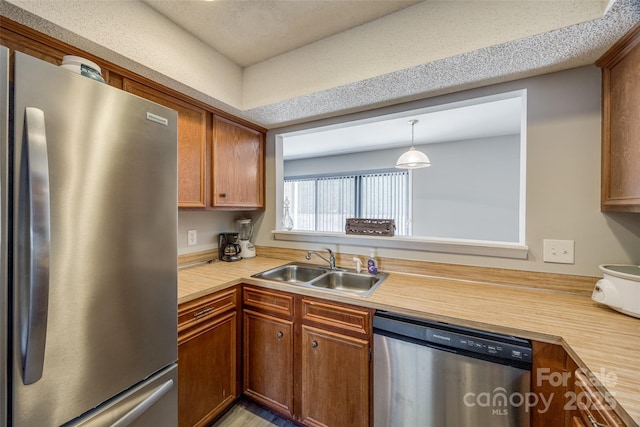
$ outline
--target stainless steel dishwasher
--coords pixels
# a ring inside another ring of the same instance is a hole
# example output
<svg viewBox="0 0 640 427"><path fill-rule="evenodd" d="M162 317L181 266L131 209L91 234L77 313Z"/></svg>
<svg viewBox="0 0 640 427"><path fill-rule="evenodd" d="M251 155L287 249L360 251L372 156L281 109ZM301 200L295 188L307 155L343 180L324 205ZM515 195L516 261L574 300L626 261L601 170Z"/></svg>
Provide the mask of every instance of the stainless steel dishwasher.
<svg viewBox="0 0 640 427"><path fill-rule="evenodd" d="M374 427L529 427L531 395L531 367L532 355L530 342L520 338L491 333L379 311L374 317Z"/></svg>

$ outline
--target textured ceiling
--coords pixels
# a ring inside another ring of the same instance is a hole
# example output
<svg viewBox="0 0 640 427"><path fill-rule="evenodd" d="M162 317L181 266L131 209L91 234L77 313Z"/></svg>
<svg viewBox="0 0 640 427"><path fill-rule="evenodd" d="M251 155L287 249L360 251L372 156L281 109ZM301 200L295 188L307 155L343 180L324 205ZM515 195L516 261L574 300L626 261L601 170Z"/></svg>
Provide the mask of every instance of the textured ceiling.
<svg viewBox="0 0 640 427"><path fill-rule="evenodd" d="M352 8L354 16L333 18L344 26L362 23L351 29L333 25L332 18L318 18L322 12L301 14L312 21L301 28L298 21L259 16L252 18L249 10L267 5L271 0L221 0L213 2L179 1L156 5L134 1L67 0L63 1L3 0L0 4L1 14L218 108L270 129L351 113L591 64L640 20L640 0L616 0L602 17L607 2L592 0L541 1L537 0L425 0L412 5L381 0L383 6L401 6L396 12L382 8L371 14L364 8ZM194 36L199 31L215 34L205 12L197 13L199 6L211 8L217 5L232 8L247 8L239 26L229 19L221 24L223 36L241 40L247 49L235 48L235 55L278 55L243 68L228 60L215 62L216 55L225 58L203 41L206 35ZM352 3L378 4L370 0L320 1L312 0L271 2L271 12L288 10L316 3L326 10ZM171 13L171 18L156 11L162 7L172 7L179 3L186 13ZM282 30L287 35L271 38L261 32ZM451 19L435 19L430 13L432 7ZM413 37L420 31L437 31L434 37ZM306 43L302 46L288 45L289 39ZM260 90L266 95L246 100ZM308 33L319 40L300 39ZM229 78L225 81L221 72L230 70ZM519 27L527 27L526 33L518 36ZM183 24L177 22L190 16L194 18ZM509 9L515 13L508 16L500 12ZM456 10L466 24L460 26ZM477 18L490 12L490 18ZM410 49L402 40L412 42ZM526 9L540 12L526 14ZM437 55L426 57L437 49Z"/></svg>
<svg viewBox="0 0 640 427"><path fill-rule="evenodd" d="M247 117L270 128L290 125L367 110L493 84L549 73L592 64L623 35L640 21L640 0L617 0L603 17L563 28L507 42L433 61L352 83L243 111Z"/></svg>
<svg viewBox="0 0 640 427"><path fill-rule="evenodd" d="M361 25L415 4L421 0L404 1L398 0L349 0L333 1L321 0L289 1L277 0L247 1L183 1L145 0L143 1L172 21L179 25L240 66L245 67Z"/></svg>
<svg viewBox="0 0 640 427"><path fill-rule="evenodd" d="M611 13L605 16L605 8L615 3L599 0L529 1L450 0L446 1L345 0L339 1L315 0L296 1L270 0L220 0L211 2L144 0L148 5L237 64L246 68L243 84L244 98L242 113L247 118L270 128L422 98L488 84L591 64L639 18L637 0L618 0ZM306 69L298 62L311 65ZM374 38L378 44L370 44Z"/></svg>

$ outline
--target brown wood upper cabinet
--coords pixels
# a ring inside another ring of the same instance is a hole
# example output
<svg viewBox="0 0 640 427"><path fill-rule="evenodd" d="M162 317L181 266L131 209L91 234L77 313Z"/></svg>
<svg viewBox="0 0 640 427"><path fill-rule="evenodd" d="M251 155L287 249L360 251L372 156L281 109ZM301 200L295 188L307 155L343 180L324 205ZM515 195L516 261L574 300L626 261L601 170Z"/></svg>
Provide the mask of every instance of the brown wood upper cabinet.
<svg viewBox="0 0 640 427"><path fill-rule="evenodd" d="M264 207L264 137L262 133L226 119L215 114L213 118L212 171L212 207L223 208L253 208L258 209Z"/></svg>
<svg viewBox="0 0 640 427"><path fill-rule="evenodd" d="M210 208L229 209L260 209L264 207L264 134L258 131L217 115L184 100L164 93L152 87L124 78L123 89L129 92L178 111L178 207L204 209Z"/></svg>
<svg viewBox="0 0 640 427"><path fill-rule="evenodd" d="M602 147L601 210L606 211L640 212L640 105L638 101L640 91L640 24L639 23L597 61L596 65L602 68Z"/></svg>
<svg viewBox="0 0 640 427"><path fill-rule="evenodd" d="M206 159L207 137L207 122L209 114L205 110L142 84L124 78L123 85L124 90L144 98L178 111L178 206L185 208L206 208Z"/></svg>
<svg viewBox="0 0 640 427"><path fill-rule="evenodd" d="M19 51L55 64L60 65L63 55L76 55L90 59L101 66L103 76L108 84L178 111L178 207L192 209L208 209L247 210L264 208L264 134L265 130L241 119L233 120L224 117L233 117L224 112L145 78L74 47L7 19L3 19L0 34L0 43L14 51Z"/></svg>

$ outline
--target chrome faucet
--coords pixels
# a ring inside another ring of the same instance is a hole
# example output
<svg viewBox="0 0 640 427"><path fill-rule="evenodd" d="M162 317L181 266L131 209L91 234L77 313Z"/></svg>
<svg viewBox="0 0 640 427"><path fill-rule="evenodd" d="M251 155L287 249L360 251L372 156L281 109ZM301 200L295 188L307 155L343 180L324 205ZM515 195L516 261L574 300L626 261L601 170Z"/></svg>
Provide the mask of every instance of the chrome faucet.
<svg viewBox="0 0 640 427"><path fill-rule="evenodd" d="M326 258L320 254L316 251L310 251L312 250L307 251L306 259L310 261L312 254L316 254L319 257L325 261L329 263L329 267L332 271L336 269L335 257L333 252L331 249L325 248L326 252L327 250L329 254L329 259Z"/></svg>

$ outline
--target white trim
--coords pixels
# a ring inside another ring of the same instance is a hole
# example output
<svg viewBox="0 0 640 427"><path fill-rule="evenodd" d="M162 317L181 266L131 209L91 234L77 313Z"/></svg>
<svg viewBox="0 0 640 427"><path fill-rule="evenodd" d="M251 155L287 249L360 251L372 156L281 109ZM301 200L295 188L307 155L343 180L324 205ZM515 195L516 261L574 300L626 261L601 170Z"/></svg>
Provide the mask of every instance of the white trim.
<svg viewBox="0 0 640 427"><path fill-rule="evenodd" d="M519 243L524 245L526 236L526 198L527 156L527 124L528 120L527 113L527 88L519 91L515 91L515 94L519 92L522 104L521 113L520 149L520 178L519 201Z"/></svg>
<svg viewBox="0 0 640 427"><path fill-rule="evenodd" d="M275 167L275 204L276 222L275 227L279 228L283 227L281 223L284 209L283 207L284 201L284 174L283 151L283 142L284 140L283 135L277 134L275 137L275 160L276 158Z"/></svg>
<svg viewBox="0 0 640 427"><path fill-rule="evenodd" d="M272 230L274 240L346 245L423 251L485 256L520 259L528 259L528 246L523 244L506 242L498 242L440 238L420 238L399 236L389 237L379 237L352 235L342 233Z"/></svg>

